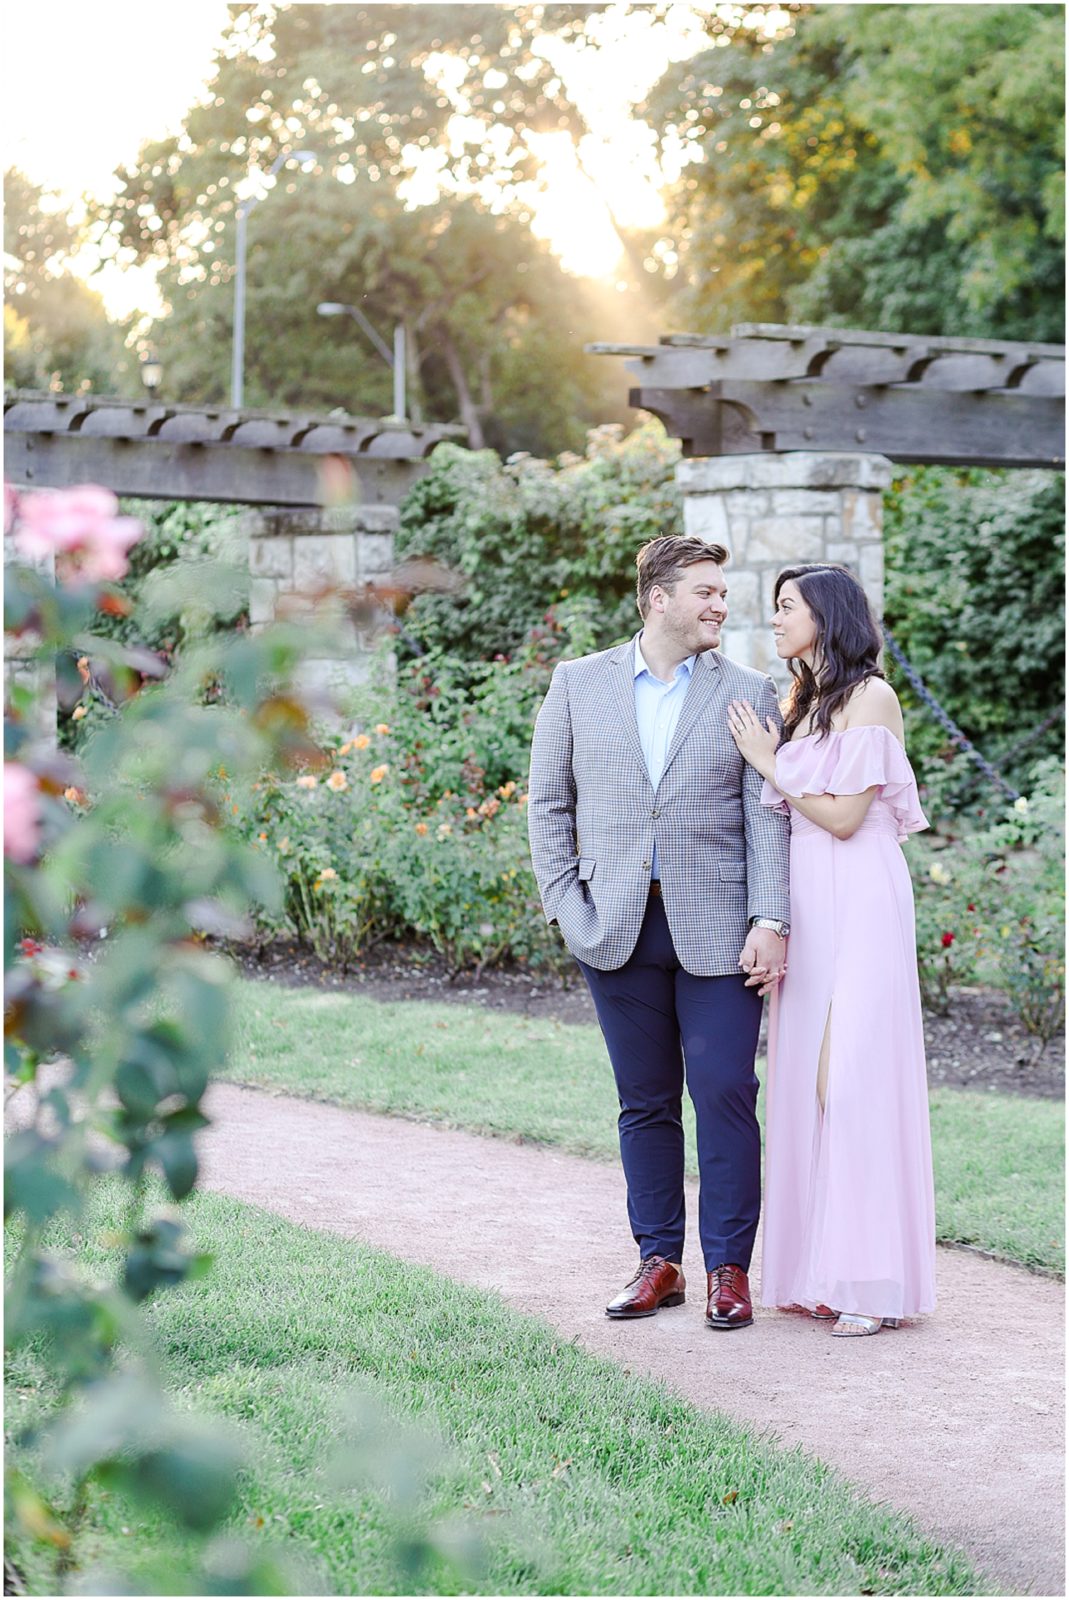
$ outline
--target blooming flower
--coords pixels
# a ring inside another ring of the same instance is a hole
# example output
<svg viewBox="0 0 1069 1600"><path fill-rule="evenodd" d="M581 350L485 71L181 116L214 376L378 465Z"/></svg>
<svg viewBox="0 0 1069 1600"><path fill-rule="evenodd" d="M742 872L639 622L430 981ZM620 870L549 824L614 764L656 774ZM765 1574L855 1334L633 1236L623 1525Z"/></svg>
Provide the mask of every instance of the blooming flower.
<svg viewBox="0 0 1069 1600"><path fill-rule="evenodd" d="M415 831L420 837L425 836L428 832L428 824L422 821L415 824Z"/></svg>
<svg viewBox="0 0 1069 1600"><path fill-rule="evenodd" d="M441 823L437 830L437 836L440 841L452 834L452 825L449 823Z"/></svg>
<svg viewBox="0 0 1069 1600"><path fill-rule="evenodd" d="M953 944L955 937L954 933L946 930L942 935L941 942L943 949L949 948Z"/></svg>
<svg viewBox="0 0 1069 1600"><path fill-rule="evenodd" d="M321 870L319 875L321 881L327 881L337 879L337 873L335 869L328 867Z"/></svg>
<svg viewBox="0 0 1069 1600"><path fill-rule="evenodd" d="M73 708L72 717L73 720L82 720L88 713L88 708L83 704L78 704Z"/></svg>
<svg viewBox="0 0 1069 1600"><path fill-rule="evenodd" d="M334 792L340 792L348 788L348 783L344 773L340 770L334 770L326 780L326 786Z"/></svg>
<svg viewBox="0 0 1069 1600"><path fill-rule="evenodd" d="M376 734L383 735L388 735L390 731L389 725L382 723L376 724L374 730Z"/></svg>
<svg viewBox="0 0 1069 1600"><path fill-rule="evenodd" d="M951 875L945 867L939 862L933 862L929 869L929 876L932 881L940 885L945 885L951 883Z"/></svg>
<svg viewBox="0 0 1069 1600"><path fill-rule="evenodd" d="M278 842L278 849L279 853L284 855L288 853L290 848L290 841L288 836L283 836Z"/></svg>
<svg viewBox="0 0 1069 1600"><path fill-rule="evenodd" d="M118 516L118 500L110 490L90 484L57 491L40 492L21 496L14 542L20 554L33 561L52 555L58 556L61 575L92 583L120 579L128 571L127 552L142 536L142 526L136 519Z"/></svg>
<svg viewBox="0 0 1069 1600"><path fill-rule="evenodd" d="M317 785L318 780L313 774L303 774L296 779L296 786L308 790L314 789Z"/></svg>
<svg viewBox="0 0 1069 1600"><path fill-rule="evenodd" d="M17 762L5 762L3 790L4 810L4 853L13 861L24 864L32 862L40 846L40 791L37 778L25 765Z"/></svg>
<svg viewBox="0 0 1069 1600"><path fill-rule="evenodd" d="M260 842L266 842L268 836L266 832L261 832L257 835Z"/></svg>
<svg viewBox="0 0 1069 1600"><path fill-rule="evenodd" d="M389 768L388 764L383 764L373 769L370 774L370 783L377 784L381 782L388 772Z"/></svg>
<svg viewBox="0 0 1069 1600"><path fill-rule="evenodd" d="M365 734L358 734L352 742L352 748L359 750L366 749L370 744L370 738Z"/></svg>
<svg viewBox="0 0 1069 1600"><path fill-rule="evenodd" d="M338 752L340 756L345 756L353 749L353 741L346 741L340 748Z"/></svg>
<svg viewBox="0 0 1069 1600"><path fill-rule="evenodd" d="M1023 796L1019 796L1013 803L1013 808L1016 813L1023 815L1028 813L1030 808L1030 803L1027 797Z"/></svg>
<svg viewBox="0 0 1069 1600"><path fill-rule="evenodd" d="M515 793L517 786L514 781L510 780L498 789L498 795L502 798L507 800Z"/></svg>

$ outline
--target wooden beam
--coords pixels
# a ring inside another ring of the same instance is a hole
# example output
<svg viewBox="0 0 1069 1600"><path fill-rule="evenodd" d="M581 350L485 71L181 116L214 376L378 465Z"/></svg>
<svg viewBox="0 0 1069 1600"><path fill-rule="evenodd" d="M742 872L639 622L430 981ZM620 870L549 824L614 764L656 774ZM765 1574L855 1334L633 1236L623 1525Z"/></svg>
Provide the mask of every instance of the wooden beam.
<svg viewBox="0 0 1069 1600"><path fill-rule="evenodd" d="M725 380L690 389L642 387L631 390L630 404L658 415L672 434L682 439L686 456L709 456L769 451L872 452L902 463L1064 468L1064 400L1055 396L1027 395L1017 391L956 392L913 385L873 388L820 382L772 382Z"/></svg>
<svg viewBox="0 0 1069 1600"><path fill-rule="evenodd" d="M171 442L157 437L130 439L86 436L82 434L33 434L12 431L5 435L5 477L19 488L61 488L92 482L109 488L118 495L163 500L183 500L286 507L312 507L322 504L320 471L323 455L297 449L244 448L238 445ZM397 505L424 470L423 462L363 454L350 457L363 503Z"/></svg>
<svg viewBox="0 0 1069 1600"><path fill-rule="evenodd" d="M968 391L1020 388L1022 393L1063 395L1065 391L1065 361L1047 356L1042 348L1018 346L1012 352L960 349L949 341L917 341L863 345L842 342L833 336L816 335L798 342L744 338L718 349L698 345L645 347L588 346L589 353L621 354L643 388L692 388L727 379L795 381L818 378L830 383L857 385L917 384L941 390Z"/></svg>
<svg viewBox="0 0 1069 1600"><path fill-rule="evenodd" d="M101 483L119 494L155 499L305 507L321 504L320 467L323 456L338 455L350 459L367 502L397 504L423 470L422 461L444 437L466 437L463 428L341 415L288 414L165 404L145 399L16 391L4 398L5 470L12 481L24 487L64 487L87 482Z"/></svg>

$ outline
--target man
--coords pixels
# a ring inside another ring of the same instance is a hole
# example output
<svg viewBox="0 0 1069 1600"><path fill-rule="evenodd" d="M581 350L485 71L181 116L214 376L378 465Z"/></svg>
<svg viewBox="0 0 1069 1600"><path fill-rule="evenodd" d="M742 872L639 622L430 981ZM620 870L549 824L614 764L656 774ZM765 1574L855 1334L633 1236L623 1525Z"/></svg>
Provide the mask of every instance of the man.
<svg viewBox="0 0 1069 1600"><path fill-rule="evenodd" d="M700 1178L699 1231L707 1273L707 1325L725 1331L753 1323L748 1273L760 1207L760 1152L754 1064L763 996L782 976L788 913L788 828L783 815L760 804L761 778L739 755L726 723L730 700L749 699L762 722L779 712L772 681L717 654L726 607L725 549L694 538L662 536L638 551L637 604L644 626L630 643L558 665L534 728L528 809L532 860L548 921L558 924L589 985L612 1064L620 1102L619 1133L631 1229L640 1251L638 1272L606 1308L610 1318L640 1318L684 1301L684 1140L681 1115L684 1078L695 1107Z"/></svg>

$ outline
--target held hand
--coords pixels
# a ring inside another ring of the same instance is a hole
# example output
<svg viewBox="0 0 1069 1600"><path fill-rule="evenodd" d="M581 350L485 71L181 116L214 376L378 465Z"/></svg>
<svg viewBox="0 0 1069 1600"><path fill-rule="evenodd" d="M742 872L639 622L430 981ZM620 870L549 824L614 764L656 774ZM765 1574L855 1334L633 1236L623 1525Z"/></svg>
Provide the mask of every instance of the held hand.
<svg viewBox="0 0 1069 1600"><path fill-rule="evenodd" d="M780 742L780 733L773 718L769 716L763 728L754 709L748 702L735 700L730 704L728 712L729 729L742 757L766 778L774 779L776 751Z"/></svg>
<svg viewBox="0 0 1069 1600"><path fill-rule="evenodd" d="M758 992L762 998L778 985L786 970L786 941L770 929L752 928L749 933L738 962L741 970L747 974L746 987L760 986Z"/></svg>

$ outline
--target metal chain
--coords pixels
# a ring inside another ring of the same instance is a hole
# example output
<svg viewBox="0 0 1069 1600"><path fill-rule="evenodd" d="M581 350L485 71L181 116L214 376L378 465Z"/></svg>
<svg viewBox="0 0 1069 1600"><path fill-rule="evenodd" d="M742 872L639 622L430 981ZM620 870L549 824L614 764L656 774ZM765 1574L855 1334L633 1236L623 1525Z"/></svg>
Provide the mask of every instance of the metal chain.
<svg viewBox="0 0 1069 1600"><path fill-rule="evenodd" d="M883 634L890 651L914 690L958 746L992 784L1003 791L1012 802L1022 797L982 755L936 700L906 656L890 630L884 625ZM1049 718L1023 742L1027 744L1050 724L1053 718Z"/></svg>

